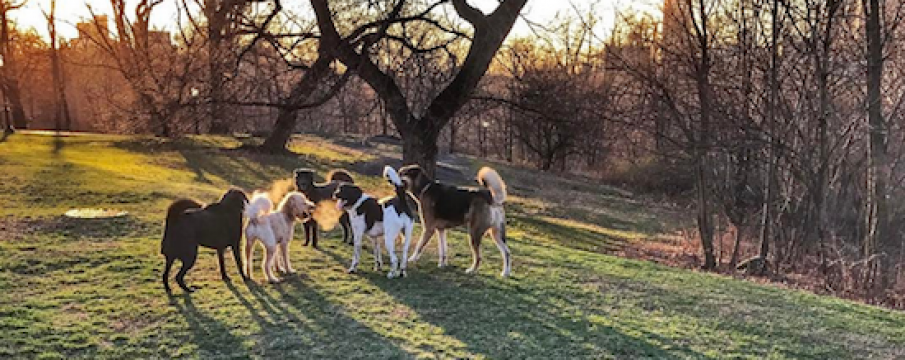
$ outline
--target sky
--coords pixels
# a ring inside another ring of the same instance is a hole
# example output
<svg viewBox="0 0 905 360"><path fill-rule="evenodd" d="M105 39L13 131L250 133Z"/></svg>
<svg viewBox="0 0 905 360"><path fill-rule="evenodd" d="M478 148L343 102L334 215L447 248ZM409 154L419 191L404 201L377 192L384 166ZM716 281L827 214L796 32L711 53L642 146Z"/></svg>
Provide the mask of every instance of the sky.
<svg viewBox="0 0 905 360"><path fill-rule="evenodd" d="M546 24L558 14L567 15L575 15L579 12L585 12L593 6L601 16L601 24L594 30L597 36L603 39L607 36L613 24L617 10L632 8L650 11L656 8L654 0L635 1L627 0L529 0L523 12L523 18L518 21L511 34L515 36L526 36L532 34L532 26L528 23ZM63 38L72 38L78 36L74 25L83 19L91 17L86 4L91 6L96 14L110 13L109 0L57 0L58 31ZM46 38L48 38L45 20L42 10L49 9L50 0L28 0L24 8L11 13L11 17L19 24L20 28L35 28ZM170 29L175 18L177 0L165 0L156 9L152 17L152 26L163 29ZM487 12L494 9L499 0L468 0L469 3ZM285 7L294 3L302 3L303 0L288 0L283 2ZM126 0L128 4L132 5L139 0Z"/></svg>

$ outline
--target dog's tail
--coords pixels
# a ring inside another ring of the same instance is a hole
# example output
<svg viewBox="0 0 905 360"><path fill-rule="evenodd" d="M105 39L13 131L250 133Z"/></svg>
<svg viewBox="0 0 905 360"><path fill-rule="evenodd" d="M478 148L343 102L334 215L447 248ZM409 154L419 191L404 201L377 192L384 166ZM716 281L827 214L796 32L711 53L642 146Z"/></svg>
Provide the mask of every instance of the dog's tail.
<svg viewBox="0 0 905 360"><path fill-rule="evenodd" d="M251 223L255 223L261 215L265 215L273 209L273 203L270 199L268 193L264 192L255 192L251 200L245 210L245 215Z"/></svg>
<svg viewBox="0 0 905 360"><path fill-rule="evenodd" d="M390 166L385 166L384 168L383 175L393 186L398 187L402 187L403 185L402 181L400 177L396 171Z"/></svg>
<svg viewBox="0 0 905 360"><path fill-rule="evenodd" d="M489 167L482 167L477 174L477 181L483 186L489 189L491 193L494 205L503 205L507 195L505 183L497 172L493 169Z"/></svg>
<svg viewBox="0 0 905 360"><path fill-rule="evenodd" d="M354 184L354 180L349 172L341 169L334 169L327 173L327 181L330 182L336 181L339 182L345 182Z"/></svg>
<svg viewBox="0 0 905 360"><path fill-rule="evenodd" d="M161 253L166 254L170 242L173 241L173 235L171 234L177 224L184 214L186 210L203 208L201 204L195 201L187 199L181 199L173 202L168 208L165 223L164 235L161 246Z"/></svg>

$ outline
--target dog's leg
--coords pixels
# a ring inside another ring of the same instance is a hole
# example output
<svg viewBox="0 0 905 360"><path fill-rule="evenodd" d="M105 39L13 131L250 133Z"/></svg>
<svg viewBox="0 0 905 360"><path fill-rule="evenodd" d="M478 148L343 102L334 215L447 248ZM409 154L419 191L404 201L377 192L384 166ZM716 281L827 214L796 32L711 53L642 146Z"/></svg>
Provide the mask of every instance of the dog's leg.
<svg viewBox="0 0 905 360"><path fill-rule="evenodd" d="M243 270L244 274L247 279L252 279L253 257L254 244L254 240L246 234L245 251L245 261Z"/></svg>
<svg viewBox="0 0 905 360"><path fill-rule="evenodd" d="M312 223L311 227L311 231L312 237L311 235L312 246L313 248L318 249L318 225L316 221L311 220L310 222Z"/></svg>
<svg viewBox="0 0 905 360"><path fill-rule="evenodd" d="M413 255L407 260L410 262L414 262L418 260L421 256L423 252L425 247L429 241L436 229L432 224L425 222L423 224L424 228L420 239L415 248Z"/></svg>
<svg viewBox="0 0 905 360"><path fill-rule="evenodd" d="M295 272L291 265L289 258L289 242L290 241L286 240L280 244L280 249L282 261L283 265L284 265L283 270L286 274L291 274L295 273Z"/></svg>
<svg viewBox="0 0 905 360"><path fill-rule="evenodd" d="M411 240L413 231L413 223L411 222L406 225L404 231L404 241L402 253L402 261L400 265L401 269L400 276L405 277L406 275L407 262L406 260L408 257L409 248L411 244Z"/></svg>
<svg viewBox="0 0 905 360"><path fill-rule="evenodd" d="M438 267L442 268L448 265L448 245L446 235L448 230L444 229L437 230L439 242L438 247Z"/></svg>
<svg viewBox="0 0 905 360"><path fill-rule="evenodd" d="M289 274L293 274L296 272L291 265L289 253L290 246L289 246L294 236L294 224L291 224L289 230L288 237L284 240L283 245L283 251L286 268Z"/></svg>
<svg viewBox="0 0 905 360"><path fill-rule="evenodd" d="M225 248L222 248L217 250L218 257L221 275L222 280L225 281L230 281L230 279L226 272L225 267L225 257L224 259ZM241 260L237 260L239 265L241 265Z"/></svg>
<svg viewBox="0 0 905 360"><path fill-rule="evenodd" d="M354 242L354 250L353 259L350 267L347 272L350 273L355 273L357 269L357 266L359 262L360 258L362 243L362 234L357 232L353 234Z"/></svg>
<svg viewBox="0 0 905 360"><path fill-rule="evenodd" d="M309 246L310 242L311 242L311 238L313 231L317 231L312 229L312 224L316 224L315 223L313 219L309 219L303 223L303 227L305 234L305 241L302 246Z"/></svg>
<svg viewBox="0 0 905 360"><path fill-rule="evenodd" d="M469 274L476 272L480 264L481 260L481 253L480 246L483 235L486 233L487 229L485 228L483 229L470 229L470 245L473 256L473 263L471 267L466 270L466 273Z"/></svg>
<svg viewBox="0 0 905 360"><path fill-rule="evenodd" d="M230 246L236 263L237 269L238 269L243 280L248 280L246 274L242 273L241 270L244 266L241 254L240 244L241 239L234 244Z"/></svg>
<svg viewBox="0 0 905 360"><path fill-rule="evenodd" d="M193 266L196 260L197 256L197 248L193 253L186 256L181 259L182 265L180 269L175 277L178 284L185 292L190 293L195 291L194 289L187 286L185 282L184 278L186 274Z"/></svg>
<svg viewBox="0 0 905 360"><path fill-rule="evenodd" d="M506 241L505 224L500 225L491 229L491 234L501 254L503 265L503 269L501 273L501 277L508 277L511 273L511 254Z"/></svg>
<svg viewBox="0 0 905 360"><path fill-rule="evenodd" d="M264 268L265 273L269 282L274 283L278 282L279 280L274 274L274 263L276 256L277 246L274 244L265 244L266 250Z"/></svg>
<svg viewBox="0 0 905 360"><path fill-rule="evenodd" d="M381 271L383 264L382 257L381 244L376 237L369 237L372 241L374 256L375 265L374 268L375 271Z"/></svg>
<svg viewBox="0 0 905 360"><path fill-rule="evenodd" d="M385 247L389 255L390 263L390 270L388 274L388 278L393 278L397 276L398 268L399 268L398 259L395 252L395 243L401 229L395 226L391 229L385 229L384 233L384 237Z"/></svg>
<svg viewBox="0 0 905 360"><path fill-rule="evenodd" d="M163 285L165 290L168 295L171 294L171 289L169 283L169 279L170 271L175 259L169 256L166 256L166 261L162 277Z"/></svg>
<svg viewBox="0 0 905 360"><path fill-rule="evenodd" d="M353 244L353 240L352 235L350 218L347 212L343 212L340 218L340 222L343 232L343 243L351 245Z"/></svg>

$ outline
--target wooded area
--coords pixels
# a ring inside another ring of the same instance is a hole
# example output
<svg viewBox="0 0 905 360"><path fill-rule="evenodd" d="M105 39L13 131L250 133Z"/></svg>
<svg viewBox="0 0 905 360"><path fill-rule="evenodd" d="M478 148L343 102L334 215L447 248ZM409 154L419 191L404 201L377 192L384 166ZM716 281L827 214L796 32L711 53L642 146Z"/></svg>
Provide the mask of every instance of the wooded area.
<svg viewBox="0 0 905 360"><path fill-rule="evenodd" d="M311 1L305 13L291 10L279 0L180 0L177 31L169 32L151 28L149 18L163 0L109 0L114 11L79 24L79 37L61 41L44 39L33 30L16 27L15 16L26 0L0 0L0 79L7 123L12 127L126 133L149 133L166 137L197 133L248 133L265 137L258 151L284 152L294 132L399 136L405 161L432 169L443 154L457 152L617 183L636 191L667 197L694 207L695 231L688 237L699 242L704 270L741 268L753 275L802 274L819 280L822 291L879 302L903 302L903 243L905 208L901 203L905 182L903 133L905 97L904 3L898 0L664 0L661 15L627 11L618 15L612 33L595 33L601 18L592 4L579 4L550 24L532 24L533 35L514 37L509 33L528 0L505 0L486 14L464 0ZM55 18L52 6L46 12L48 20Z"/></svg>

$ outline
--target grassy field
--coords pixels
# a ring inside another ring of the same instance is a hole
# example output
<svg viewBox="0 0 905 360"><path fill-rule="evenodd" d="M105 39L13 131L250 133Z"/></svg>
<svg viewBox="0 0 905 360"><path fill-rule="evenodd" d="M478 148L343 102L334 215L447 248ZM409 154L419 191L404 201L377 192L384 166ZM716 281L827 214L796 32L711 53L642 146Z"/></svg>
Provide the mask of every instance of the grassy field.
<svg viewBox="0 0 905 360"><path fill-rule="evenodd" d="M514 254L514 277L499 279L500 258L491 241L484 241L485 262L477 275L463 274L471 259L460 231L451 234L451 268L436 268L435 241L405 279L390 280L366 266L356 276L344 273L352 249L339 243L339 230L326 234L320 251L302 247L298 240L292 244L292 260L299 273L276 285L263 284L257 268L258 283L241 283L231 258L227 258L233 283L220 282L214 251L202 250L197 267L187 276L189 284L202 286L196 294L166 297L159 280L163 259L158 253L164 211L170 200L184 196L212 202L231 184L251 190L288 176L296 166L355 168L366 187L385 194L389 189L375 174L393 148L363 146L308 137L296 141L297 157L268 157L230 150L241 144L234 139L205 137L168 141L136 137L12 135L0 144L0 358L394 358L659 358L777 358L905 358L905 314L845 301L605 255L606 251L668 231L683 217L668 209L647 204L617 190L501 166L513 194L508 204L511 248ZM131 215L113 220L73 220L60 215L72 207L110 207L128 211ZM465 159L453 161L469 177L480 164Z"/></svg>

